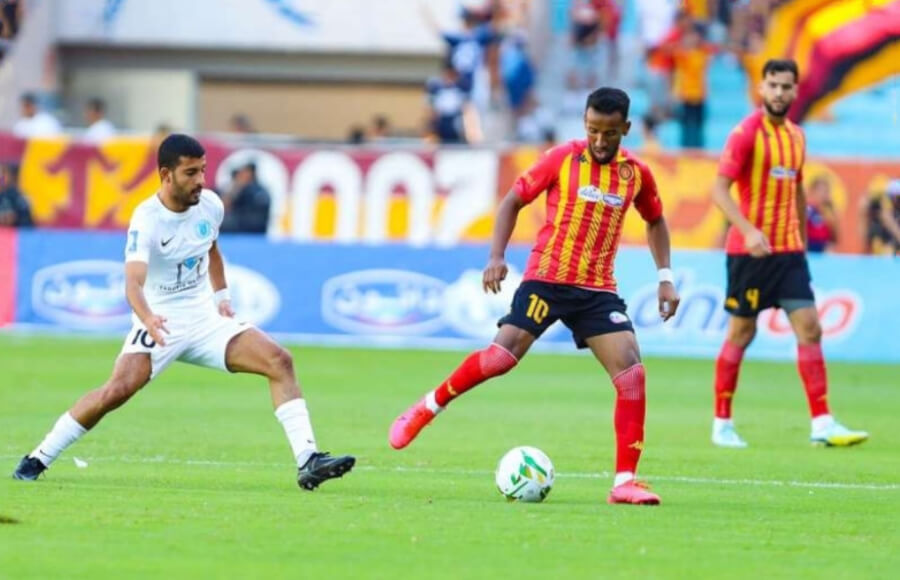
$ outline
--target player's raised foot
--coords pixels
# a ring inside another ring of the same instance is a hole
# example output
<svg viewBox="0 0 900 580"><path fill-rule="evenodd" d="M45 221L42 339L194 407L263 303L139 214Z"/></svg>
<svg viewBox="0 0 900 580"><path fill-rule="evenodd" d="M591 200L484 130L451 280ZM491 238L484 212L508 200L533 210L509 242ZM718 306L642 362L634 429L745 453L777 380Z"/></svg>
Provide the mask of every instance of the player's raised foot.
<svg viewBox="0 0 900 580"><path fill-rule="evenodd" d="M659 505L661 502L659 496L651 492L647 484L636 479L632 479L626 483L613 487L607 499L607 503L612 504L655 505Z"/></svg>
<svg viewBox="0 0 900 580"><path fill-rule="evenodd" d="M48 468L39 459L25 455L21 460L12 476L15 479L32 481L37 479Z"/></svg>
<svg viewBox="0 0 900 580"><path fill-rule="evenodd" d="M748 445L738 434L732 422L730 421L715 420L712 429L712 441L714 445L726 448L746 448Z"/></svg>
<svg viewBox="0 0 900 580"><path fill-rule="evenodd" d="M870 435L864 431L851 430L834 420L822 428L811 431L810 441L814 446L836 447L850 446L864 443Z"/></svg>
<svg viewBox="0 0 900 580"><path fill-rule="evenodd" d="M396 449L402 449L411 443L423 428L430 423L435 416L435 413L428 409L425 404L425 400L423 399L416 403L396 419L392 424L389 435L390 445Z"/></svg>
<svg viewBox="0 0 900 580"><path fill-rule="evenodd" d="M349 456L332 457L328 452L314 452L303 466L298 469L298 484L303 490L313 491L322 483L328 479L339 478L352 469L355 464L355 457Z"/></svg>

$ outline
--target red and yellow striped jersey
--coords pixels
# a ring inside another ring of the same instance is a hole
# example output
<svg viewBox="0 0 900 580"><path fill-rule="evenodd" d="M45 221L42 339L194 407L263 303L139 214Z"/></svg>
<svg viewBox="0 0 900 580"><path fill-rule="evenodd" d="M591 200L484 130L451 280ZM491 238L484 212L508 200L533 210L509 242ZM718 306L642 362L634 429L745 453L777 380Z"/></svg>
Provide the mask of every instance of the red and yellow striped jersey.
<svg viewBox="0 0 900 580"><path fill-rule="evenodd" d="M647 166L622 148L610 163L600 164L591 156L586 140L575 140L550 150L536 164L515 181L513 189L525 203L529 203L546 190L547 220L538 233L537 241L530 254L524 279L574 285L601 290L616 291L613 267L626 211L632 202L646 221L653 222L662 217L662 206L653 177Z"/></svg>
<svg viewBox="0 0 900 580"><path fill-rule="evenodd" d="M804 251L796 204L797 187L802 183L802 169L805 158L805 137L801 129L789 120L779 125L772 124L760 109L746 118L734 129L728 139L719 164L718 173L737 182L741 212L752 224L766 235L774 253L799 252ZM726 252L730 254L746 254L743 236L737 228L731 226L726 241Z"/></svg>

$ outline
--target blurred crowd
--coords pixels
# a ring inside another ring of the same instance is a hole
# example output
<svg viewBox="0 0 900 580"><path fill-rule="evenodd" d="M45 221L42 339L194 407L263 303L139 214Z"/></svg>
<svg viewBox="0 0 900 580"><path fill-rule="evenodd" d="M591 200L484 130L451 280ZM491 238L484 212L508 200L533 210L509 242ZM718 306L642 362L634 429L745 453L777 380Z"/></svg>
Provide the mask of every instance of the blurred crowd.
<svg viewBox="0 0 900 580"><path fill-rule="evenodd" d="M683 148L703 148L708 71L712 58L728 58L756 75L769 15L777 0L635 0L642 66L622 71L620 31L625 6L622 0L572 0L568 3L567 68L562 75L565 90L576 96L579 111L583 104L582 95L599 85L633 83L645 89L650 105L640 124L645 153L661 149L655 130L661 123L672 120L679 122ZM356 145L410 142L422 139L435 144L477 144L486 141L515 140L548 148L555 144L552 115L536 99L538 72L530 43L532 0L460 0L456 23L442 28L427 0L417 0L423 21L444 44L440 67L424 86L421 131L397 130L387 115L374 114L367 124L350 126L345 142ZM12 132L20 138L45 137L66 133L87 144L98 144L118 134L118 128L107 118L107 103L99 96L82 102L82 128L65 130L48 105L54 104L39 93L25 93L19 98L20 114ZM231 169L231 180L219 191L227 211L223 231L265 234L268 226L272 196L257 176L257 166L251 159ZM900 179L884 179L873 184L858 211L866 253L900 253ZM828 251L839 241L841 219L833 201L829 177L820 174L806 184L809 251ZM0 226L30 227L33 223L27 200L19 188L17 161L0 164ZM21 23L23 1L0 0L0 40L9 42ZM230 118L228 133L247 142L260 137L251 115L238 111ZM151 140L155 144L171 131L161 125ZM143 172L156 171L151 155ZM622 72L638 73L633 79Z"/></svg>
<svg viewBox="0 0 900 580"><path fill-rule="evenodd" d="M17 34L24 17L24 0L0 0L0 61L2 61L4 54Z"/></svg>
<svg viewBox="0 0 900 580"><path fill-rule="evenodd" d="M534 95L536 71L529 47L530 0L468 0L460 4L458 25L442 30L426 1L420 0L420 8L424 21L443 40L444 52L440 73L429 79L425 86L427 111L423 129L426 141L449 144L482 142L496 120L503 116L509 119L510 128L503 137L536 142L540 137L542 128L537 118L537 102Z"/></svg>
<svg viewBox="0 0 900 580"><path fill-rule="evenodd" d="M680 146L687 148L704 148L704 127L707 116L707 78L711 60L721 54L737 62L751 78L756 78L763 67L762 53L766 27L771 11L777 0L746 0L739 2L720 0L685 0L679 3L668 0L637 0L639 29L646 64L643 79L650 101L650 109L644 120L651 132L661 122L671 119L679 121L681 132ZM754 105L760 105L755 87L751 82L748 97Z"/></svg>

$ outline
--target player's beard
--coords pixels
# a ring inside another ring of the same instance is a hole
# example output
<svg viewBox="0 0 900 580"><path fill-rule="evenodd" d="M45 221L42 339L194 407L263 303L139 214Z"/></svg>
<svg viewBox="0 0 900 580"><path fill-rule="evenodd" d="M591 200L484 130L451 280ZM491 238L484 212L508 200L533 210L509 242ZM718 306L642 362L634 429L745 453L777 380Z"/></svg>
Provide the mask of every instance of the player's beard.
<svg viewBox="0 0 900 580"><path fill-rule="evenodd" d="M178 199L181 204L185 207L189 207L197 205L200 200L200 195L202 192L202 186L198 186L192 189L180 189Z"/></svg>
<svg viewBox="0 0 900 580"><path fill-rule="evenodd" d="M792 101L783 104L783 109L780 111L776 110L770 102L763 101L763 105L766 110L768 114L774 117L782 118L786 116L791 106Z"/></svg>
<svg viewBox="0 0 900 580"><path fill-rule="evenodd" d="M606 153L601 158L598 153L593 146L589 147L590 154L597 163L604 164L608 163L613 160L616 156L620 145L617 145Z"/></svg>

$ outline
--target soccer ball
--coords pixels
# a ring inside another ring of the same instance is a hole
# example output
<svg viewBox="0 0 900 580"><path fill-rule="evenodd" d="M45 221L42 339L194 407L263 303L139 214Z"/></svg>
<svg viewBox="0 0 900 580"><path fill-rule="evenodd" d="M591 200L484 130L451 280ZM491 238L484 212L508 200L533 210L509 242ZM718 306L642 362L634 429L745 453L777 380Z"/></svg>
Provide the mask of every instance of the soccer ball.
<svg viewBox="0 0 900 580"><path fill-rule="evenodd" d="M554 468L548 456L537 448L526 446L520 446L510 450L501 459L495 473L495 482L500 492L510 501L533 502L540 502L544 500L551 490L555 478Z"/></svg>

